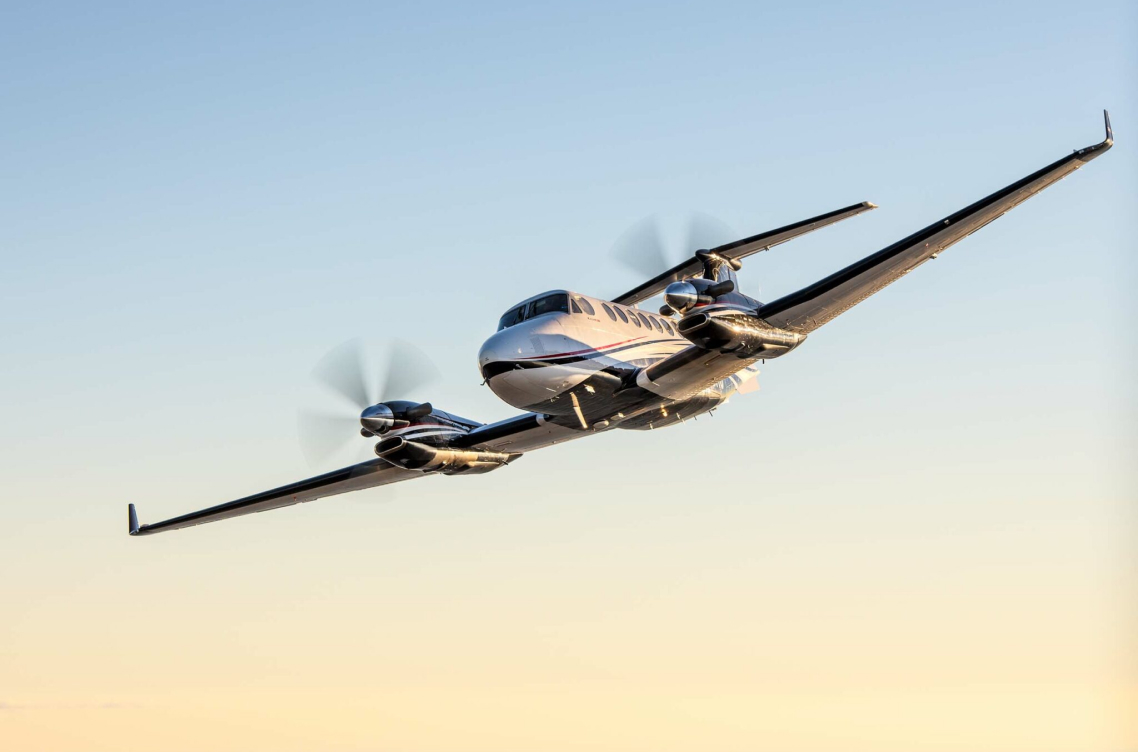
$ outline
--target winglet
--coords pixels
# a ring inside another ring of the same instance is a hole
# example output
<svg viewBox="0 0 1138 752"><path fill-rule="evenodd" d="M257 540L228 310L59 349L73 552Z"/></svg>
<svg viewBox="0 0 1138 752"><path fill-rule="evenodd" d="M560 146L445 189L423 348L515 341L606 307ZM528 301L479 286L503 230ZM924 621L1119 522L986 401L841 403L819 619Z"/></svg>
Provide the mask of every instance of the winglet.
<svg viewBox="0 0 1138 752"><path fill-rule="evenodd" d="M132 503L128 505L129 527L129 534L133 536L138 534L140 527L136 511L135 505Z"/></svg>
<svg viewBox="0 0 1138 752"><path fill-rule="evenodd" d="M1075 152L1079 161L1085 163L1095 158L1112 147L1114 141L1113 134L1108 111L1104 109L1105 139L1100 143L1080 149Z"/></svg>

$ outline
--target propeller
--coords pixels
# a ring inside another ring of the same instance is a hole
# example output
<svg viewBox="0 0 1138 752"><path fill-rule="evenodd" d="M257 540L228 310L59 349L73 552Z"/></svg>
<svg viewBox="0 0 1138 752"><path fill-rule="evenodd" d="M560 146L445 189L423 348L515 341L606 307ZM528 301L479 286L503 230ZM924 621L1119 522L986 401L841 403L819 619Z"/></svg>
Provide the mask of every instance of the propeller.
<svg viewBox="0 0 1138 752"><path fill-rule="evenodd" d="M658 215L650 215L640 220L622 234L613 246L612 255L619 261L646 279L652 278L693 255L695 251L711 249L735 240L737 236L730 226L715 217L699 212L693 212L688 216L683 239L678 250L670 251L664 242Z"/></svg>
<svg viewBox="0 0 1138 752"><path fill-rule="evenodd" d="M436 380L439 374L431 360L415 346L399 339L389 346L379 379L369 378L362 341L356 339L342 343L322 358L313 370L313 378L345 404L343 409L332 412L301 411L298 415L298 431L302 451L311 466L322 465L332 456L343 451L361 432L361 418L370 415L379 418L406 420L422 417L433 410L429 402L403 407L394 411L383 402L404 398L412 391Z"/></svg>

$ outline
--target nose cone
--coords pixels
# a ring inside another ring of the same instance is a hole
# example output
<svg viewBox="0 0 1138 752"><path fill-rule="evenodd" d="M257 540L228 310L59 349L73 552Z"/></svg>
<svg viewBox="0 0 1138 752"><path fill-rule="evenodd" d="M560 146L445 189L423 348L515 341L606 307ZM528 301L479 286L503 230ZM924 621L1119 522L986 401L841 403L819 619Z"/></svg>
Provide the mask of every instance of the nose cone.
<svg viewBox="0 0 1138 752"><path fill-rule="evenodd" d="M516 407L532 404L533 397L529 392L526 376L534 372L529 368L532 358L536 353L530 329L527 322L497 332L484 342L478 354L479 370L486 383L499 398Z"/></svg>
<svg viewBox="0 0 1138 752"><path fill-rule="evenodd" d="M484 342L478 354L479 368L484 378L489 378L493 375L493 369L537 354L534 345L534 337L537 333L532 322L526 322L498 331ZM492 373L487 373L488 367Z"/></svg>
<svg viewBox="0 0 1138 752"><path fill-rule="evenodd" d="M499 332L485 341L478 352L478 360L480 371L486 366L486 364L494 361L499 358L498 354L501 344L501 339L500 335L504 332Z"/></svg>
<svg viewBox="0 0 1138 752"><path fill-rule="evenodd" d="M555 365L547 360L569 350L580 349L580 344L569 340L565 333L558 315L547 315L535 318L497 332L482 345L478 355L480 372L493 392L505 402L521 409L531 409L536 405L545 403L565 389L574 378L581 379L580 372Z"/></svg>

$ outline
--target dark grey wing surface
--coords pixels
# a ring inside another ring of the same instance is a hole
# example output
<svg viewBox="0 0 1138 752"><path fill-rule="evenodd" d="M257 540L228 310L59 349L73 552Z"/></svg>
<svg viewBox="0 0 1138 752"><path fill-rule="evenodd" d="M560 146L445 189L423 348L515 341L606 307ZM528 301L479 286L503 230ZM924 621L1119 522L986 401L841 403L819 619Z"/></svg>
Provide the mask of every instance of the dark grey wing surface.
<svg viewBox="0 0 1138 752"><path fill-rule="evenodd" d="M863 202L717 247L709 251L724 257L737 260L796 238L813 231L876 208L871 202ZM699 275L703 269L703 263L694 257L660 274L648 281L614 299L618 304L631 305L660 294L670 283Z"/></svg>
<svg viewBox="0 0 1138 752"><path fill-rule="evenodd" d="M130 535L148 535L275 509L340 494L427 476L423 473L397 467L377 458L274 489L155 523L140 525L134 504L128 505ZM543 415L528 413L480 427L452 442L453 447L515 452L530 451L590 434L582 431L576 431L546 421Z"/></svg>
<svg viewBox="0 0 1138 752"><path fill-rule="evenodd" d="M800 333L811 332L906 274L947 248L983 227L1042 190L1053 184L1111 148L1113 137L1108 114L1104 113L1106 137L1103 142L1079 150L935 223L801 290L761 306L757 315L774 326Z"/></svg>
<svg viewBox="0 0 1138 752"><path fill-rule="evenodd" d="M384 485L422 476L422 473L402 469L377 459L337 470L261 493L151 524L139 525L134 505L129 505L129 531L131 535L147 535L279 508L338 494Z"/></svg>
<svg viewBox="0 0 1138 752"><path fill-rule="evenodd" d="M577 430L547 420L546 416L538 413L526 413L494 423L484 425L452 441L451 445L457 448L467 448L491 451L524 453L591 434L587 431Z"/></svg>

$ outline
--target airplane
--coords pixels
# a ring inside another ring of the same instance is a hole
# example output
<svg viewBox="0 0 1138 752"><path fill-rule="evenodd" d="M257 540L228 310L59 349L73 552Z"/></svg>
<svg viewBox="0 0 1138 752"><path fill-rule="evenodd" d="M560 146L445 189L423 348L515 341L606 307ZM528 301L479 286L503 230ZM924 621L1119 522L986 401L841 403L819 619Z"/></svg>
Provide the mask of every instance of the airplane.
<svg viewBox="0 0 1138 752"><path fill-rule="evenodd" d="M871 202L860 203L702 251L609 301L567 290L546 291L510 306L478 353L478 364L486 385L504 402L527 412L489 425L406 399L386 399L370 405L363 374L342 369L326 381L361 406L357 430L373 444L376 458L253 495L158 522L140 525L134 503L128 505L130 536L144 536L433 475L475 475L497 470L536 450L615 429L648 430L672 426L715 409L735 393L754 389L758 363L790 354L823 325L1110 149L1114 141L1108 113L1104 110L1105 140L1066 156L972 204L800 290L765 303L740 292L737 273L747 257L876 208ZM641 310L638 304L662 293L665 304L659 311ZM392 362L396 377L403 362Z"/></svg>

